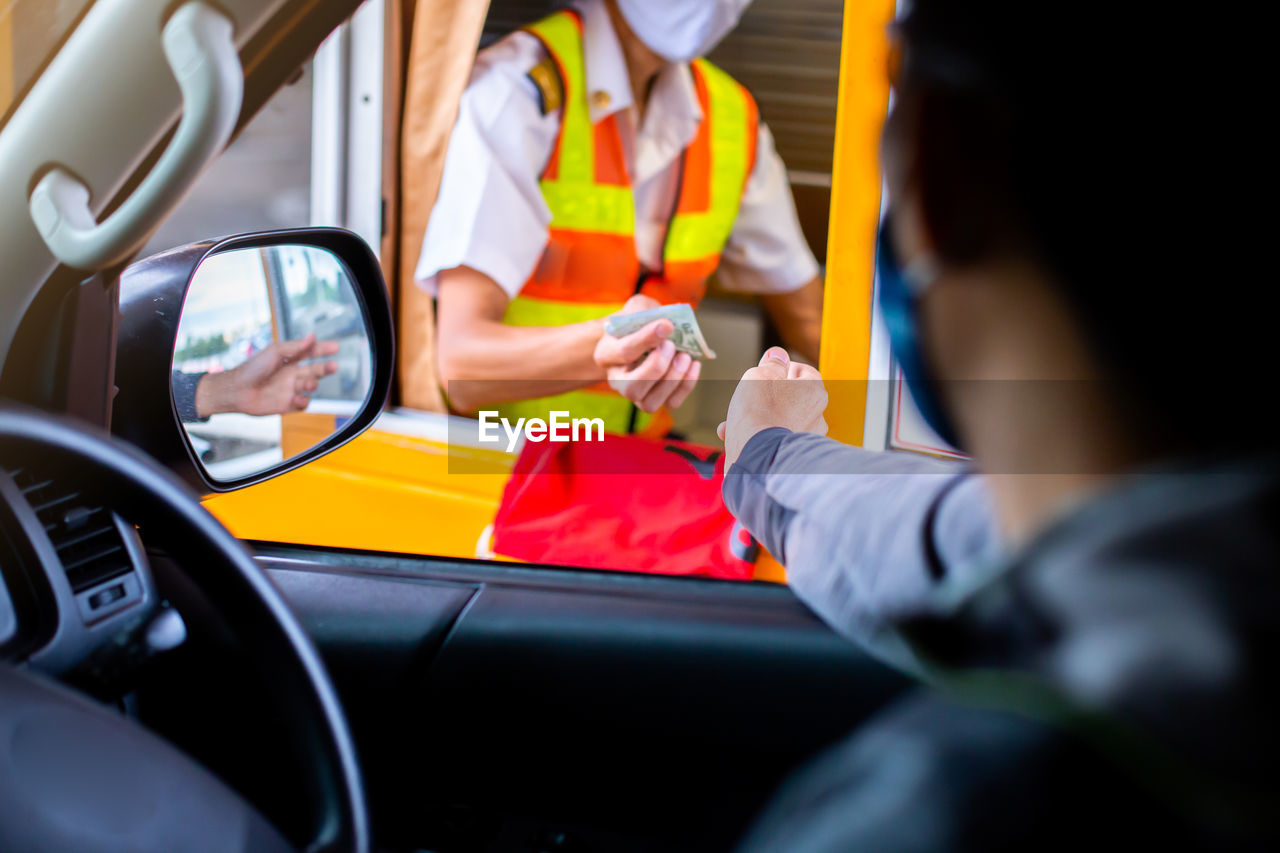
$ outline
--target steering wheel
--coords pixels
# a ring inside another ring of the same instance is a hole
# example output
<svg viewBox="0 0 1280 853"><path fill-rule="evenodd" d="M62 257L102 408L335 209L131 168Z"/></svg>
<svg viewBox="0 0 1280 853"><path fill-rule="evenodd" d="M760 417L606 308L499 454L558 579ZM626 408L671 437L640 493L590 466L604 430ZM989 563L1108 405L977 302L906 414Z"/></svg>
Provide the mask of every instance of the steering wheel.
<svg viewBox="0 0 1280 853"><path fill-rule="evenodd" d="M100 436L72 421L25 409L0 407L0 447L24 459L57 466L87 494L142 528L148 541L164 546L199 590L219 612L236 615L228 624L265 672L269 700L286 715L317 823L307 851L370 851L370 830L357 754L339 699L314 645L281 597L238 540L201 506L187 486L133 447ZM249 803L189 757L129 719L39 675L0 663L0 848L31 850L284 850L292 847Z"/></svg>

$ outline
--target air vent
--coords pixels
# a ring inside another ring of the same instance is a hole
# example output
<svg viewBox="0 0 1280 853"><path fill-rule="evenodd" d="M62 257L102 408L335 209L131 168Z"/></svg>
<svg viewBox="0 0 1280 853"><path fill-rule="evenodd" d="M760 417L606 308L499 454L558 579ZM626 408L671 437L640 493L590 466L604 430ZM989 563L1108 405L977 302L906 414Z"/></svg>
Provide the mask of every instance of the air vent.
<svg viewBox="0 0 1280 853"><path fill-rule="evenodd" d="M43 526L57 553L73 592L78 594L133 571L133 564L112 514L107 508L85 501L78 492L62 487L53 480L23 469L11 470L11 475Z"/></svg>

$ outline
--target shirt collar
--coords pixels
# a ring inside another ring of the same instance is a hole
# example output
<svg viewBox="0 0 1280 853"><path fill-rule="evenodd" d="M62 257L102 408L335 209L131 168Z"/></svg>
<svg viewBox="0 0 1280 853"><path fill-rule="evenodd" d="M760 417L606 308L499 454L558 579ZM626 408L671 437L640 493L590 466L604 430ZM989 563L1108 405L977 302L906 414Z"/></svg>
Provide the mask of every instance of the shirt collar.
<svg viewBox="0 0 1280 853"><path fill-rule="evenodd" d="M597 123L612 114L635 106L624 55L603 0L583 0L575 4L583 19L585 72L589 113L592 123ZM682 136L689 135L689 141L703 117L691 72L687 63L667 63L656 77L646 117L646 125L650 119L674 122L675 126L668 129ZM690 125L693 132L686 132Z"/></svg>
<svg viewBox="0 0 1280 853"><path fill-rule="evenodd" d="M659 73L654 83L644 121L643 134L665 138L682 149L693 141L703 116L691 70L687 63L668 63Z"/></svg>
<svg viewBox="0 0 1280 853"><path fill-rule="evenodd" d="M619 42L603 0L586 0L575 5L583 19L584 56L587 98L591 123L597 123L609 115L632 107L634 102L625 61Z"/></svg>

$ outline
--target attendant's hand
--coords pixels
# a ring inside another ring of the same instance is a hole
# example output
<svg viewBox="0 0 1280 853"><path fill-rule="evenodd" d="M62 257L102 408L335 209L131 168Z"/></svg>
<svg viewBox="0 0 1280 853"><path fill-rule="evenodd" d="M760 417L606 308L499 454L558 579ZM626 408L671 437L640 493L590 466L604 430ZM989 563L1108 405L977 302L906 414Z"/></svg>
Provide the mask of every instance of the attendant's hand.
<svg viewBox="0 0 1280 853"><path fill-rule="evenodd" d="M609 385L646 412L653 413L664 406L670 409L678 408L694 389L701 370L701 363L683 352L677 352L669 339L674 330L670 320L660 319L652 322L631 334L618 338L603 334L595 350L594 359L597 365L605 370ZM660 303L644 294L631 297L619 313L624 314L658 307Z"/></svg>
<svg viewBox="0 0 1280 853"><path fill-rule="evenodd" d="M274 342L233 369L220 373L205 374L197 386L195 402L197 414L202 418L225 412L236 412L258 416L288 413L305 409L310 401L310 394L316 390L319 380L336 372L339 366L333 361L306 361L336 354L340 347L336 341L317 341L314 333L293 341Z"/></svg>
<svg viewBox="0 0 1280 853"><path fill-rule="evenodd" d="M720 424L717 431L725 446L726 468L736 462L743 448L756 433L771 427L784 427L793 431L826 435L828 427L823 416L829 399L817 369L805 364L791 361L786 351L779 347L772 347L764 353L758 365L745 372L731 400L725 422Z"/></svg>

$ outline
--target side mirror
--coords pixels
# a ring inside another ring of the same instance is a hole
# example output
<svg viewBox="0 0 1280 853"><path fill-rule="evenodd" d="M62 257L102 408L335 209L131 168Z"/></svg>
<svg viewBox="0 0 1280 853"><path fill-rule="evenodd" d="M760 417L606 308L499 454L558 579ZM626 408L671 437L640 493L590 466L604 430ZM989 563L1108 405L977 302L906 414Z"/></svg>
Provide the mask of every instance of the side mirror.
<svg viewBox="0 0 1280 853"><path fill-rule="evenodd" d="M379 264L361 238L343 229L311 228L246 235L192 244L147 258L127 268L121 275L113 432L165 464L203 493L229 491L257 483L297 467L350 441L375 421L387 398L394 363L393 330L387 294Z"/></svg>

